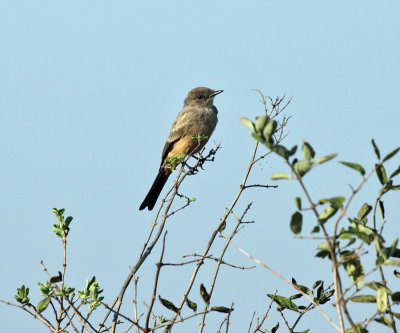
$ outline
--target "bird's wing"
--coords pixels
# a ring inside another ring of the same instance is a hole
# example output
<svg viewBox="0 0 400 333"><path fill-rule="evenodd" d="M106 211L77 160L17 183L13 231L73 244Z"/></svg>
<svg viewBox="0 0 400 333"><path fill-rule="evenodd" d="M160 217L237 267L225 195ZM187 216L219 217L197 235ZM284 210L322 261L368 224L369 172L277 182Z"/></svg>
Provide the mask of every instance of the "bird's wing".
<svg viewBox="0 0 400 333"><path fill-rule="evenodd" d="M168 154L172 150L174 143L187 134L186 132L187 128L190 124L191 114L193 111L193 109L185 109L180 112L172 125L170 133L162 152L162 156L161 165L162 165Z"/></svg>

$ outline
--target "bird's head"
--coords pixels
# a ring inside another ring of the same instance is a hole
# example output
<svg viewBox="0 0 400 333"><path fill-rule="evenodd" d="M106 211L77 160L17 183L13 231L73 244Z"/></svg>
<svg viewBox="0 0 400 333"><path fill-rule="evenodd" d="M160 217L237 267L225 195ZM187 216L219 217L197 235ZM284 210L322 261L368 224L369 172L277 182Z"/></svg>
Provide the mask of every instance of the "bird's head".
<svg viewBox="0 0 400 333"><path fill-rule="evenodd" d="M213 104L213 100L216 95L220 94L224 90L213 90L209 88L205 87L198 87L196 88L191 90L188 94L184 102L185 107L186 106L201 107L211 107Z"/></svg>

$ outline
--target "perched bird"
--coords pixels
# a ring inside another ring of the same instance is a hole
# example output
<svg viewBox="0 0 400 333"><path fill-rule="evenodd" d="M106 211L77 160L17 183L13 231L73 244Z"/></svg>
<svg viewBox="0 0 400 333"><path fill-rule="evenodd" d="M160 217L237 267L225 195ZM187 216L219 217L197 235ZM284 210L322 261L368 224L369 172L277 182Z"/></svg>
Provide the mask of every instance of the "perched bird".
<svg viewBox="0 0 400 333"><path fill-rule="evenodd" d="M212 134L217 124L217 109L213 104L214 97L224 91L222 90L214 90L204 87L199 87L190 91L184 101L184 105L182 111L180 112L172 125L170 133L162 152L161 163L158 173L148 193L140 206L139 210L147 209L152 210L168 178L172 171L176 166L174 161L169 160L181 154L189 156L198 152L203 148ZM199 142L195 137L201 136L205 137Z"/></svg>

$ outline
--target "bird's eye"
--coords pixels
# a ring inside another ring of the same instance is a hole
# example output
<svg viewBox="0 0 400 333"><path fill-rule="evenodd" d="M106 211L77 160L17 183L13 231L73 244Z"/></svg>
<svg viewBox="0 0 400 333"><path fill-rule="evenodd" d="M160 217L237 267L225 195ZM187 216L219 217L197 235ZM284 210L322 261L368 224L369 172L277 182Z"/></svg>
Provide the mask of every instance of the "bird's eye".
<svg viewBox="0 0 400 333"><path fill-rule="evenodd" d="M197 99L203 99L203 95L199 95L198 94Z"/></svg>

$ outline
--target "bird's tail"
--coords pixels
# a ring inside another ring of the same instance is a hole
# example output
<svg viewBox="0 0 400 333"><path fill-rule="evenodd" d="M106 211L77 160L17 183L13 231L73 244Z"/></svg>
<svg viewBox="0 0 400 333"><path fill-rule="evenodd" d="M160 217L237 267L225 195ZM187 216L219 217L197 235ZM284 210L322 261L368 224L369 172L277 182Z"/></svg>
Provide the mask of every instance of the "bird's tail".
<svg viewBox="0 0 400 333"><path fill-rule="evenodd" d="M142 210L148 207L148 210L152 210L168 178L172 171L168 168L161 167L156 178L155 179L149 191L144 200L140 206L139 210Z"/></svg>

